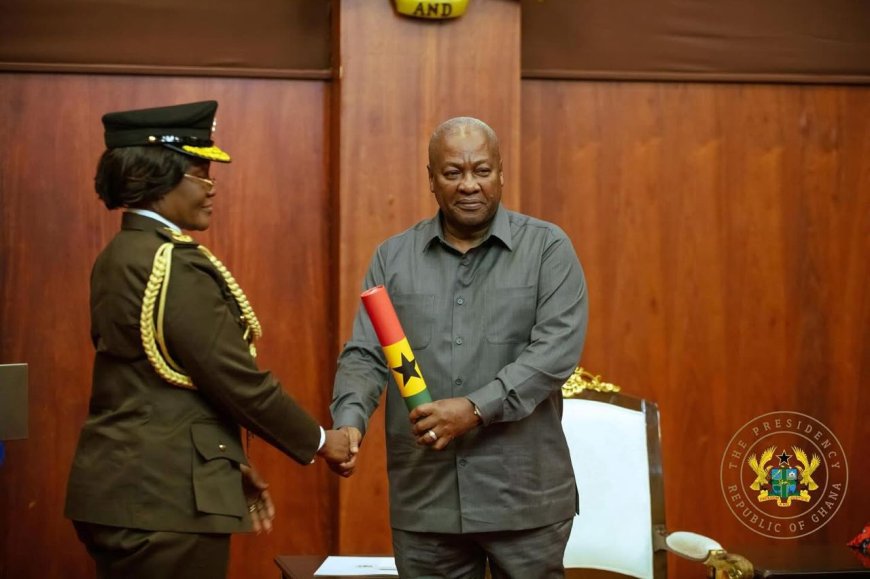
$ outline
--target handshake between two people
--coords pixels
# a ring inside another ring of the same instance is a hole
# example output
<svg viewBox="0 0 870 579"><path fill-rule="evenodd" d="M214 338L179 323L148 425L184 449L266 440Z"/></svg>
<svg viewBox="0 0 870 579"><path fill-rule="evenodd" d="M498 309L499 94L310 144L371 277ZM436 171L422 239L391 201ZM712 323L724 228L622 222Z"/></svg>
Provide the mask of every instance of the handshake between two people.
<svg viewBox="0 0 870 579"><path fill-rule="evenodd" d="M264 531L268 533L272 531L276 511L269 489L269 485L252 466L244 464L240 464L243 486L253 530L258 534ZM317 455L325 459L329 465L330 469L342 476L349 477L354 470L361 440L361 433L357 428L345 426L338 429L325 431L325 441L322 447L317 451Z"/></svg>
<svg viewBox="0 0 870 579"><path fill-rule="evenodd" d="M468 398L450 398L422 404L413 409L409 414L412 432L418 444L428 446L434 450L444 450L453 439L458 438L482 423L481 417L477 413L474 405ZM351 426L343 426L337 429L326 431L326 441L317 454L325 459L332 471L344 477L350 477L355 471L362 435L358 428Z"/></svg>
<svg viewBox="0 0 870 579"><path fill-rule="evenodd" d="M326 437L323 446L317 451L317 455L325 459L330 469L341 476L348 477L352 475L355 469L362 436L360 430L351 426L343 426L337 429L325 431Z"/></svg>

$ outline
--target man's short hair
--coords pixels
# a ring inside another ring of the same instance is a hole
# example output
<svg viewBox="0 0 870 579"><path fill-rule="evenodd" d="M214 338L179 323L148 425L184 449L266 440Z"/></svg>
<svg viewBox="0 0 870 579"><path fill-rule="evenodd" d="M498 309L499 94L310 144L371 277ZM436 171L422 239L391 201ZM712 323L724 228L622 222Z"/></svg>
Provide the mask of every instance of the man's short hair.
<svg viewBox="0 0 870 579"><path fill-rule="evenodd" d="M460 131L467 128L471 128L479 130L486 136L491 149L495 154L498 161L500 161L500 156L499 141L496 133L490 126L481 120L473 117L454 117L444 122L436 128L430 138L428 149L429 164L431 165L433 161L434 151L436 144L449 134Z"/></svg>

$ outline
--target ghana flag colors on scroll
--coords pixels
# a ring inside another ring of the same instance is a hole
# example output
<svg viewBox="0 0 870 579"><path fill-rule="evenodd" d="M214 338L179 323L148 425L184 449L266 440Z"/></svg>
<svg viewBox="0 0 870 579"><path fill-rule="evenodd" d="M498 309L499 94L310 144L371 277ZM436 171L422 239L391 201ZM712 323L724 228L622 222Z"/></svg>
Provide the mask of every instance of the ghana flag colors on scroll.
<svg viewBox="0 0 870 579"><path fill-rule="evenodd" d="M380 285L362 292L361 298L374 328L385 355L387 362L409 411L413 410L418 405L432 401L410 345L407 340L389 296L384 286Z"/></svg>

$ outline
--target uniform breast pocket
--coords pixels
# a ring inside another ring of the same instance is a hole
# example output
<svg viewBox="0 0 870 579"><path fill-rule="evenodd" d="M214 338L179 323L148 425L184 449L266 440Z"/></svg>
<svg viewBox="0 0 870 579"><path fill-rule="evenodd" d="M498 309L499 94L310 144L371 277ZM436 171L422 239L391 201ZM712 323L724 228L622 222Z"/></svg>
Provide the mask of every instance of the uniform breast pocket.
<svg viewBox="0 0 870 579"><path fill-rule="evenodd" d="M432 336L435 296L428 294L398 294L391 297L400 322L412 349L417 350L425 349L430 344Z"/></svg>
<svg viewBox="0 0 870 579"><path fill-rule="evenodd" d="M205 513L244 517L246 507L239 464L247 463L238 433L229 432L223 425L216 423L196 423L191 426L193 449L192 482L197 511Z"/></svg>
<svg viewBox="0 0 870 579"><path fill-rule="evenodd" d="M507 287L488 290L486 294L485 309L486 336L488 342L497 344L520 343L529 341L531 330L536 320L536 305L537 289L534 285L523 287Z"/></svg>

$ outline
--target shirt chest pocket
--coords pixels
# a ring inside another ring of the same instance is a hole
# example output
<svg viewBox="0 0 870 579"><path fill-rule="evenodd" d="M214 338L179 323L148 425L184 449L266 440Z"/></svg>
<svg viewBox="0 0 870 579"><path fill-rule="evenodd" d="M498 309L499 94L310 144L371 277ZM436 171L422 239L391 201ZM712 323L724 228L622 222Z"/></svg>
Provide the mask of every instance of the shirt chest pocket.
<svg viewBox="0 0 870 579"><path fill-rule="evenodd" d="M497 344L518 343L527 343L536 320L537 299L537 289L534 285L523 287L513 287L497 288L486 291L485 296L485 324L486 338L488 342Z"/></svg>
<svg viewBox="0 0 870 579"><path fill-rule="evenodd" d="M413 350L423 350L430 344L432 335L435 296L430 294L399 294L390 296L409 344Z"/></svg>

